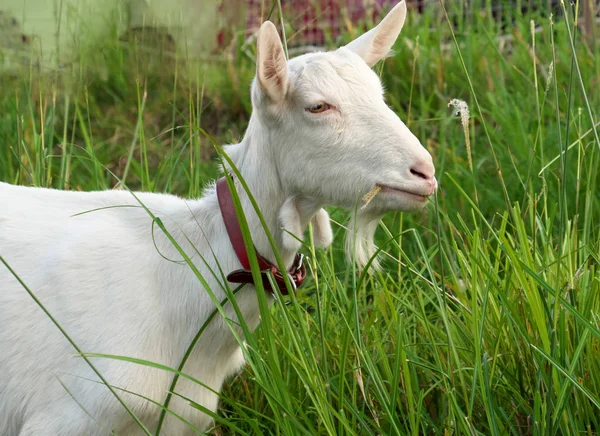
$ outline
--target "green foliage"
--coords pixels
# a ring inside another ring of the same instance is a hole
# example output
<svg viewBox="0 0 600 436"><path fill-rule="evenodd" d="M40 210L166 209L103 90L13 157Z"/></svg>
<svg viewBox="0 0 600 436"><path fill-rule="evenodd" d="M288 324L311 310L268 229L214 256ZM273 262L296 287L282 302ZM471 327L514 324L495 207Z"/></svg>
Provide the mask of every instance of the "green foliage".
<svg viewBox="0 0 600 436"><path fill-rule="evenodd" d="M555 22L546 15L517 14L498 22L486 8L448 18L438 4L420 16L412 13L392 56L380 68L390 104L433 154L441 187L436 200L424 213L387 215L378 234L384 270L360 275L343 257L341 243L346 212L331 209L337 238L330 251L316 251L310 243L303 249L310 257L311 278L287 306L282 299L264 313L258 330L248 337L248 367L223 390L220 415L214 434L490 434L566 434L599 432L600 382L600 221L598 121L600 64L596 42L584 38L574 26L573 7L556 11ZM100 47L92 64L83 63L76 72L62 76L30 74L25 78L0 77L0 181L85 190L110 188L118 184L109 169L131 188L196 196L205 183L217 176L215 149L201 131L209 132L220 143L238 140L251 110L248 91L254 68L250 55L240 48L228 61L206 65L194 64L175 51L144 59L135 36ZM447 103L454 98L465 100L471 112L466 131Z"/></svg>

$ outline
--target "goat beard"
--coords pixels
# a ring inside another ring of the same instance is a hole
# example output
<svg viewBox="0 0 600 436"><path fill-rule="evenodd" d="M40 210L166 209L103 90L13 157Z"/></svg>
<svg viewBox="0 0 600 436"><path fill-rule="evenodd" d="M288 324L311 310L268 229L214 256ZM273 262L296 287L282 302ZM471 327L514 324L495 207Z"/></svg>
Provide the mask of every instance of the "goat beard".
<svg viewBox="0 0 600 436"><path fill-rule="evenodd" d="M360 210L355 212L352 216L346 231L345 248L347 258L351 261L355 261L360 270L363 270L367 264L371 261L370 268L379 269L379 263L376 258L373 258L378 248L374 245L374 235L378 225L384 214L370 210Z"/></svg>

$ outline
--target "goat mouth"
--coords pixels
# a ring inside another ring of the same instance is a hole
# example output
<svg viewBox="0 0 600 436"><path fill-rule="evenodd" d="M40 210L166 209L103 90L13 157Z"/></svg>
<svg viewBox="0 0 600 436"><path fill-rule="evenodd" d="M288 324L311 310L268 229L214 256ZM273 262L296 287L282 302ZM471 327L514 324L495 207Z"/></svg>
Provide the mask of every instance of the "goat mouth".
<svg viewBox="0 0 600 436"><path fill-rule="evenodd" d="M420 202L426 202L431 194L422 194L411 191L382 184L377 184L377 186L381 188L381 193L389 193L394 195L401 194L405 197L407 197L415 201Z"/></svg>

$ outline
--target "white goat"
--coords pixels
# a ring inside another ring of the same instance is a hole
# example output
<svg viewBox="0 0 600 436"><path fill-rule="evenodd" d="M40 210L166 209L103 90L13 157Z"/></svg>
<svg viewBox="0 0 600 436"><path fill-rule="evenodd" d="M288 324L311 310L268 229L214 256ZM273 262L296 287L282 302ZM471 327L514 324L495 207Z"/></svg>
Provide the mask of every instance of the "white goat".
<svg viewBox="0 0 600 436"><path fill-rule="evenodd" d="M437 188L431 156L392 110L385 104L381 82L370 68L388 54L405 21L406 7L402 1L373 29L337 51L308 54L286 61L280 38L272 22L263 23L258 40L257 75L251 90L253 111L243 142L225 148L257 201L286 267L291 265L301 244L286 231L301 237L310 220L315 224L317 244L327 246L333 238L324 205L335 205L360 211L354 225L358 242L352 250L363 265L372 253L375 227L385 211L421 208ZM0 254L83 350L144 359L176 368L191 340L216 306L188 265L168 260L182 257L129 191L71 192L0 184ZM0 436L105 435L111 430L124 435L138 434L140 429L105 387L81 358L8 270L0 264ZM139 200L157 216L190 257L220 301L225 297L220 280L210 273L219 265L226 273L240 268L222 219L214 185L199 200L186 200L170 195L137 193ZM225 379L243 366L244 358L237 339L221 316L216 317L202 336L183 371L219 392ZM172 373L113 359L94 359L95 366L111 385L130 390L162 403L172 379ZM237 187L257 252L274 263L273 250L247 195ZM176 391L215 412L219 398L213 391L181 378ZM156 427L160 409L144 400L120 391L127 404L151 432ZM252 330L260 320L255 288L249 284L235 296L246 323ZM174 396L170 408L202 429L210 426L211 418ZM187 426L168 414L163 428L166 435L188 435ZM381 190L365 208L360 208L362 196L376 188Z"/></svg>

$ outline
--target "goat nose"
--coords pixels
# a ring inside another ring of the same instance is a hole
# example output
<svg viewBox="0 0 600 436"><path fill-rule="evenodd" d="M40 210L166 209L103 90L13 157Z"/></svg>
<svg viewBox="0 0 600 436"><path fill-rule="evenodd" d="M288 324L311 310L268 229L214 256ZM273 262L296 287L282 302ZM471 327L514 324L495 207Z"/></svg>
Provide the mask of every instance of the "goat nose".
<svg viewBox="0 0 600 436"><path fill-rule="evenodd" d="M420 179L428 184L430 189L430 194L434 194L438 187L438 183L435 177L434 178L435 170L433 164L425 162L417 165L413 165L410 169L410 173L414 176Z"/></svg>
<svg viewBox="0 0 600 436"><path fill-rule="evenodd" d="M435 180L434 176L435 172L433 165L426 163L415 165L410 168L410 173L415 176L419 178L430 182Z"/></svg>

